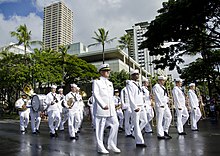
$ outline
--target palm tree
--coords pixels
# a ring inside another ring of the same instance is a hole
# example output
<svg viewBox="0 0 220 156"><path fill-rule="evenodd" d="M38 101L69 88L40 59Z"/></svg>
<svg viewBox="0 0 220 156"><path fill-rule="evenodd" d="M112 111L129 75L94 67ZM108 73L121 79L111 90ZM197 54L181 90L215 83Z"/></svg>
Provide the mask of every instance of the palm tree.
<svg viewBox="0 0 220 156"><path fill-rule="evenodd" d="M97 32L93 32L95 33L95 37L93 37L91 38L95 40L96 41L98 42L96 43L90 44L88 47L100 45L101 43L102 47L102 51L103 63L104 65L104 59L105 61L104 54L105 43L109 43L113 41L115 38L116 40L116 37L111 39L108 39L108 35L109 31L105 31L105 30L104 28L100 28L98 29L99 35Z"/></svg>
<svg viewBox="0 0 220 156"><path fill-rule="evenodd" d="M131 39L132 39L130 34L128 33L129 34L125 34L119 38L121 39L117 41L120 43L119 48L122 49L127 49L128 51L128 60L129 72L130 74L130 57L131 43Z"/></svg>
<svg viewBox="0 0 220 156"><path fill-rule="evenodd" d="M70 47L71 46L67 45L69 46L61 45L57 48L59 48L59 53L60 51L62 59L62 63L63 77L63 81L64 83L65 73L65 65L67 54L67 52Z"/></svg>
<svg viewBox="0 0 220 156"><path fill-rule="evenodd" d="M12 31L11 34L12 37L16 37L18 41L18 43L16 43L7 47L7 49L9 49L14 46L18 45L22 45L24 46L25 60L25 65L27 65L27 59L26 61L27 54L27 50L28 46L30 49L30 45L33 44L42 44L42 42L40 41L31 41L31 31L28 31L28 29L25 23L24 25L20 25L17 29L16 31Z"/></svg>

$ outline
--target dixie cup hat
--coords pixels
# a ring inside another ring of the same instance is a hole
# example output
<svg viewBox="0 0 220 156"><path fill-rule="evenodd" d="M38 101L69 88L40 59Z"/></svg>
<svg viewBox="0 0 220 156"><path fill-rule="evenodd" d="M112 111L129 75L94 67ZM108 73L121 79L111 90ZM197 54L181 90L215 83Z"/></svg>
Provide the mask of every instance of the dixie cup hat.
<svg viewBox="0 0 220 156"><path fill-rule="evenodd" d="M58 87L56 85L52 85L51 88L52 89L56 89Z"/></svg>
<svg viewBox="0 0 220 156"><path fill-rule="evenodd" d="M158 76L158 80L166 80L166 77L164 76Z"/></svg>
<svg viewBox="0 0 220 156"><path fill-rule="evenodd" d="M135 69L136 70L131 70L130 75L137 74L139 74L139 70Z"/></svg>

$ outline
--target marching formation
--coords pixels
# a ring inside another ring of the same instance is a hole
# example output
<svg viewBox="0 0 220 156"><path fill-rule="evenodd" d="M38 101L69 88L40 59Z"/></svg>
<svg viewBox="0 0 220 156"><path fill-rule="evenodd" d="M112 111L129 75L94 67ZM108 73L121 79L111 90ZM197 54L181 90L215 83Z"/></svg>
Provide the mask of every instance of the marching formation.
<svg viewBox="0 0 220 156"><path fill-rule="evenodd" d="M142 86L140 83L140 75L138 70L132 70L130 73L130 80L126 80L126 86L120 91L113 88L113 83L108 80L111 70L108 64L102 64L99 68L100 78L93 81L92 95L88 100L87 104L90 108L90 112L92 121L91 125L95 131L97 146L97 152L105 154L109 154L109 149L116 153L120 153L121 151L117 146L117 139L118 131L120 132L124 131L126 137L130 137L134 139L136 144L136 147L145 148L146 146L143 133L153 133L152 126L156 126L156 134L158 139L172 139L169 133L169 128L174 117L171 111L172 104L174 104L176 117L177 118L176 123L177 133L180 135L187 135L184 129L184 126L190 115L191 131L198 131L197 123L201 117L201 112L199 106L199 99L195 92L195 84L191 83L189 86L189 90L187 96L182 90L182 80L178 78L175 81L175 86L172 91L172 96L169 95L165 86L166 77L162 76L158 76L158 81L153 87L149 89L150 81L146 78L142 78ZM70 139L78 140L84 114L84 108L85 106L81 95L80 94L80 88L75 84L70 84L71 90L67 95L63 95L63 89L59 88L58 93L56 93L57 86L53 85L51 87L51 91L46 95L38 95L34 94L31 88L26 87L21 95L21 98L16 101L15 105L19 112L20 118L20 129L21 133L27 132L27 128L29 121L29 115L31 118L31 128L33 134L39 134L40 132L41 113L46 112L48 119L49 133L51 137L58 137L58 131L64 131L64 125L68 120L68 130ZM103 141L104 137L104 132L106 128L110 128L107 144L106 148ZM154 123L154 116L156 119L156 123Z"/></svg>

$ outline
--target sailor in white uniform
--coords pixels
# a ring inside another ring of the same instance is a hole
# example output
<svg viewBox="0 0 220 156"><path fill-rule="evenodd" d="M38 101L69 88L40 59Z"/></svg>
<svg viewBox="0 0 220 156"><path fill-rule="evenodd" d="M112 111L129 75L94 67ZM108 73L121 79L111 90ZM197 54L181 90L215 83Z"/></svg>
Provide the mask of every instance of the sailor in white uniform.
<svg viewBox="0 0 220 156"><path fill-rule="evenodd" d="M177 121L177 130L179 135L186 135L186 131L185 133L183 127L187 121L189 117L188 111L186 107L186 103L185 96L182 90L181 91L182 83L182 79L177 78L175 81L176 85L173 89L172 92L174 101L175 109L176 107Z"/></svg>
<svg viewBox="0 0 220 156"><path fill-rule="evenodd" d="M23 92L21 94L21 98L18 99L15 103L15 107L18 109L20 118L20 129L21 133L25 134L23 133L27 132L28 122L29 124L29 118L30 110L27 106L30 101L27 99L27 95Z"/></svg>
<svg viewBox="0 0 220 156"><path fill-rule="evenodd" d="M117 153L121 152L119 148L117 148L117 137L119 124L115 108L113 94L114 94L113 83L108 80L110 72L109 64L102 64L98 69L99 72L101 76L99 80L94 80L93 83L93 94L95 99L94 108L93 106L95 118L96 133L97 147L97 151L100 153L104 154L108 154L109 152L105 147L103 142L104 132L104 128L109 126L111 127L109 135L107 144L108 146L107 148Z"/></svg>
<svg viewBox="0 0 220 156"><path fill-rule="evenodd" d="M189 98L189 102L191 109L190 117L191 121L191 127L192 131L198 131L198 129L197 124L202 115L201 116L201 112L199 106L199 101L197 96L195 92L195 83L191 83L190 85L189 83L189 88L190 86L188 93Z"/></svg>
<svg viewBox="0 0 220 156"><path fill-rule="evenodd" d="M46 99L45 102L48 106L47 112L48 116L48 122L50 130L50 136L52 137L56 137L58 136L57 131L60 124L61 119L60 115L59 102L58 97L56 93L56 90L57 86L53 85L51 87L51 92L50 92L46 95Z"/></svg>
<svg viewBox="0 0 220 156"><path fill-rule="evenodd" d="M123 130L124 116L122 109L121 98L120 100L119 91L120 90L116 89L114 91L115 96L114 94L114 100L116 111L119 121L119 130Z"/></svg>
<svg viewBox="0 0 220 156"><path fill-rule="evenodd" d="M95 100L93 94L92 95L88 100L87 105L89 106L90 110L90 114L92 122L92 128L95 129L95 122L93 110Z"/></svg>
<svg viewBox="0 0 220 156"><path fill-rule="evenodd" d="M64 130L64 125L68 119L68 109L64 106L66 105L64 105L66 101L65 100L65 95L63 93L63 88L59 88L58 90L59 94L58 93L57 97L59 101L59 106L61 118L60 127L59 125L59 130L62 131Z"/></svg>
<svg viewBox="0 0 220 156"><path fill-rule="evenodd" d="M165 87L164 86L166 79L164 76L158 76L158 83L154 85L153 89L153 93L155 97L156 118L157 120L157 135L158 139L170 139L172 138L168 133L170 125L172 118L171 112L169 107L168 104L169 101L168 94Z"/></svg>
<svg viewBox="0 0 220 156"><path fill-rule="evenodd" d="M128 137L135 137L132 134L132 112L130 106L129 99L126 87L124 87L121 91L121 98L122 108L124 112L124 117L125 121L124 119L125 136Z"/></svg>
<svg viewBox="0 0 220 156"><path fill-rule="evenodd" d="M142 89L138 81L139 77L139 71L137 70L132 70L130 74L131 76L131 80L129 81L128 82L126 86L128 93L129 100L132 113L134 128L134 135L136 143L136 147L141 147L145 148L146 146L143 136L141 132L144 127L145 127L147 123L147 119L146 112L144 106L144 98Z"/></svg>
<svg viewBox="0 0 220 156"><path fill-rule="evenodd" d="M146 110L147 115L147 119L148 121L145 127L145 132L148 133L153 133L153 131L150 122L151 124L151 121L154 117L154 110L151 103L151 97L150 93L148 89L149 83L148 79L145 78L142 80L143 84L142 88L144 96L144 106Z"/></svg>
<svg viewBox="0 0 220 156"><path fill-rule="evenodd" d="M77 128L78 128L80 123L79 108L79 103L77 99L77 92L76 94L77 89L77 85L75 84L71 84L71 90L66 96L66 107L68 108L68 112L69 116L68 117L68 128L71 141L73 139L77 140L78 138L77 132Z"/></svg>

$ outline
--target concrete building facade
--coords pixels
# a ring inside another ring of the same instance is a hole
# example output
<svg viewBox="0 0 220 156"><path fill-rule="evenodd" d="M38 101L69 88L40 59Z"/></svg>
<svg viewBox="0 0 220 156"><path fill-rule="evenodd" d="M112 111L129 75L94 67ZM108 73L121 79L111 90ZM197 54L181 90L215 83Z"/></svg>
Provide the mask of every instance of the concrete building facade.
<svg viewBox="0 0 220 156"><path fill-rule="evenodd" d="M43 30L43 40L44 48L46 49L50 48L56 50L58 50L58 46L61 45L65 45L72 44L73 40L73 13L62 1L60 2L54 3L44 8Z"/></svg>

